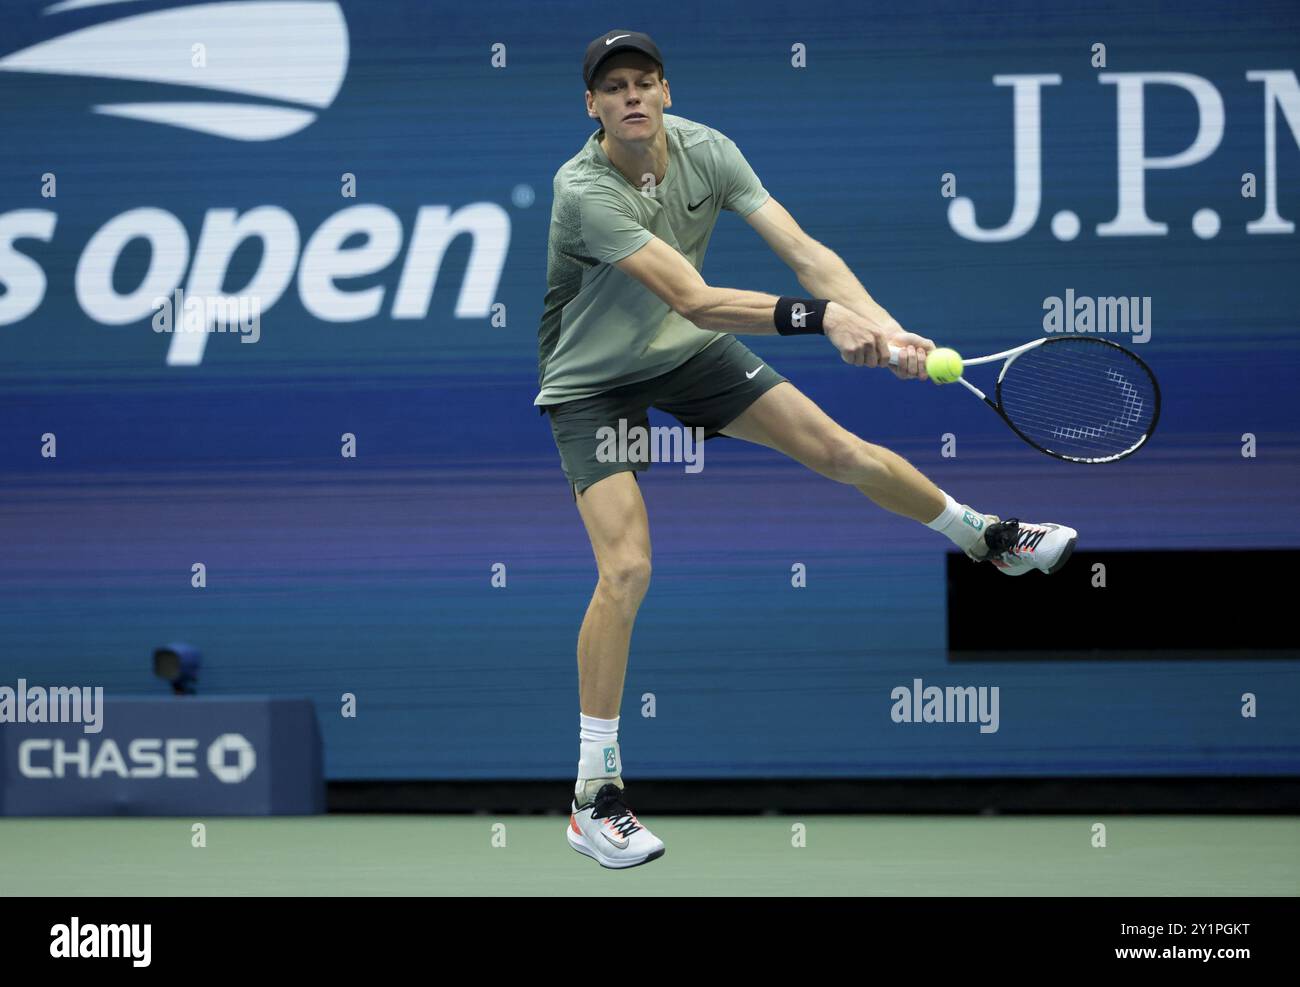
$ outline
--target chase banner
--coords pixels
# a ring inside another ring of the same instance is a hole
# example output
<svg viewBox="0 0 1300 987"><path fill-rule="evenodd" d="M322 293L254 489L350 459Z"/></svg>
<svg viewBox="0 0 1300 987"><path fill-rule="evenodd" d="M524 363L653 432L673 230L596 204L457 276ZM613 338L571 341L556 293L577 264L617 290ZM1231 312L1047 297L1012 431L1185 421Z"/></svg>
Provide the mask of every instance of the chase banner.
<svg viewBox="0 0 1300 987"><path fill-rule="evenodd" d="M320 738L312 705L304 700L250 698L205 699L186 697L158 700L107 699L95 722L31 722L35 703L28 702L23 721L0 723L0 814L20 816L90 815L229 815L314 814L324 811L324 786L321 773Z"/></svg>

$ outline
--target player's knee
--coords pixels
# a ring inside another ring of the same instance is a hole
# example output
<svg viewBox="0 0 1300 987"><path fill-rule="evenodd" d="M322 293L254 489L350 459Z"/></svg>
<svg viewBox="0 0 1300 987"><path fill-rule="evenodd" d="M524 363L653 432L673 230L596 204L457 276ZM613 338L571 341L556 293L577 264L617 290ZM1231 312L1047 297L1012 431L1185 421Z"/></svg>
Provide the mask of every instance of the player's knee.
<svg viewBox="0 0 1300 987"><path fill-rule="evenodd" d="M600 581L605 591L620 601L639 601L648 588L651 575L651 562L649 557L640 552L627 552L616 555L600 568Z"/></svg>
<svg viewBox="0 0 1300 987"><path fill-rule="evenodd" d="M822 450L820 472L838 482L857 485L870 482L871 477L881 469L869 443L846 432L827 441Z"/></svg>

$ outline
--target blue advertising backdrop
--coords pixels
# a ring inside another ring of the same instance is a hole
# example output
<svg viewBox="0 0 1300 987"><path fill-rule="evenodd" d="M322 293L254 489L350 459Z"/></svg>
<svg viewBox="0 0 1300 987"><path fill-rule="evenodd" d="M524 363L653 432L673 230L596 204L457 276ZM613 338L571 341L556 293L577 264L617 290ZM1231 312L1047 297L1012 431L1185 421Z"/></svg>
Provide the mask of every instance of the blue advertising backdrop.
<svg viewBox="0 0 1300 987"><path fill-rule="evenodd" d="M576 757L576 637L596 573L545 419L532 406L553 174L590 136L579 67L586 41L613 26L590 5L571 2L49 3L3 0L0 25L0 681L103 686L113 695L151 690L151 649L181 639L205 651L202 693L307 696L318 705L328 779L568 777ZM716 1L659 5L642 24L663 48L675 112L734 138L769 191L908 327L974 356L1042 335L1051 298L1134 297L1150 319L1109 337L1133 346L1156 369L1166 397L1158 435L1132 460L1092 470L1052 461L1019 444L966 394L843 365L824 338L745 337L746 343L855 433L897 449L954 495L989 512L1073 524L1089 549L1300 547L1294 490L1300 464L1299 339L1300 11L1293 2L837 4ZM723 438L707 444L701 473L658 463L643 477L654 542L654 576L634 636L620 733L629 777L1275 774L1300 770L1299 681L1290 661L950 665L945 654L944 541L768 451ZM260 337L155 332L152 300L175 289L261 298ZM804 292L743 220L723 214L702 273L713 284L788 294ZM923 683L1000 688L1000 726L893 723L891 689ZM1223 585L1223 611L1185 619L1248 620L1259 601L1234 598L1231 572L1205 572ZM1161 588L1152 585L1131 606L1156 611ZM1244 692L1258 696L1258 717L1239 714ZM355 695L357 716L340 716L343 694Z"/></svg>

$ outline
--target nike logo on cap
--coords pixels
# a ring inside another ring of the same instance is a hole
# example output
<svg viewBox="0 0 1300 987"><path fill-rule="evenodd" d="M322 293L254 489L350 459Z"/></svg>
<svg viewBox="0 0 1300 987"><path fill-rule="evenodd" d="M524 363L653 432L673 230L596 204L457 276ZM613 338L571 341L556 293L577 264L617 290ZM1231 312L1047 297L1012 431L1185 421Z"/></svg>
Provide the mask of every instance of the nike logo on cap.
<svg viewBox="0 0 1300 987"><path fill-rule="evenodd" d="M613 43L613 42L622 38L625 38L630 36L629 34L621 35L606 39L604 43L607 46Z"/></svg>

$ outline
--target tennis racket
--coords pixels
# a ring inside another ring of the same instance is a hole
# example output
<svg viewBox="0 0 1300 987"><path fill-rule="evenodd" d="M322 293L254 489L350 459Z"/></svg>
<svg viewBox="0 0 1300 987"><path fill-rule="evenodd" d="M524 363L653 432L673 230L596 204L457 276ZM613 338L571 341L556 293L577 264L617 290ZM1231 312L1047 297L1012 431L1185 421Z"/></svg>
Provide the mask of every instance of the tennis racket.
<svg viewBox="0 0 1300 987"><path fill-rule="evenodd" d="M1047 455L1070 462L1097 464L1121 460L1137 451L1153 433L1159 417L1161 397L1155 376L1143 360L1115 342L1089 337L1065 336L1039 339L1000 353L961 361L964 368L1003 361L992 400L962 376L957 381L996 412L1021 439ZM899 349L891 345L891 363L897 365Z"/></svg>

